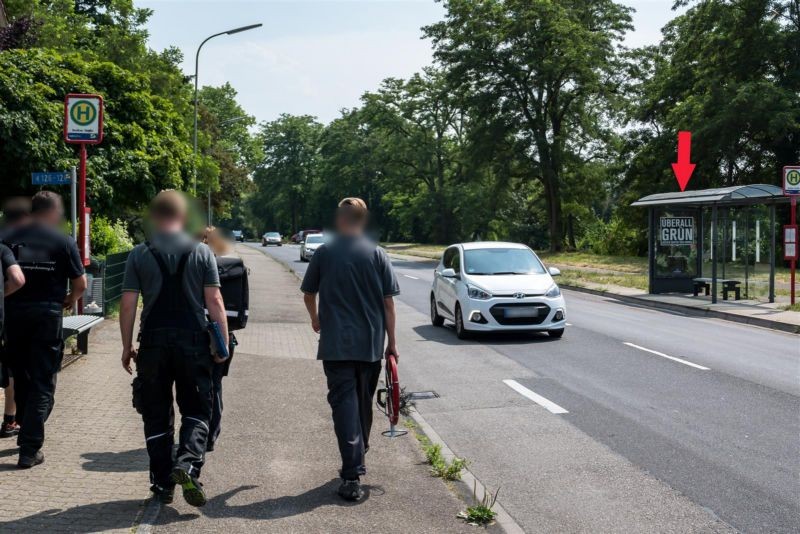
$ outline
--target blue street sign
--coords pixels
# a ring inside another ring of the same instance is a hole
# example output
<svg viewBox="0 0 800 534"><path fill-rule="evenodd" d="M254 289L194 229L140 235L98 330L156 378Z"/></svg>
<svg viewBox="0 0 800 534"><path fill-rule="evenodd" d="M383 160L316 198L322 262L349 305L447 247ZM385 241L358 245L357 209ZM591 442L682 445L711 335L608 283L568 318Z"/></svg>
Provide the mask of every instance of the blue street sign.
<svg viewBox="0 0 800 534"><path fill-rule="evenodd" d="M69 185L71 182L71 176L69 172L32 172L32 185Z"/></svg>

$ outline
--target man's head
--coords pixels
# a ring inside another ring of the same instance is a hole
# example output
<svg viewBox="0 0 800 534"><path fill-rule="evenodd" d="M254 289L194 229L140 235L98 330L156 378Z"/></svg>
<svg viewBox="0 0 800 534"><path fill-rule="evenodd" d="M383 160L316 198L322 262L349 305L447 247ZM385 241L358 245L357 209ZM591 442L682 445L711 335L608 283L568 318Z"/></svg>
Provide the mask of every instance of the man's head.
<svg viewBox="0 0 800 534"><path fill-rule="evenodd" d="M183 230L186 222L188 210L188 204L186 199L183 194L175 190L164 190L156 195L150 205L149 213L156 230L160 231L171 232Z"/></svg>
<svg viewBox="0 0 800 534"><path fill-rule="evenodd" d="M3 220L5 225L11 227L16 227L26 223L29 220L31 212L31 201L30 197L14 197L7 200L3 206Z"/></svg>
<svg viewBox="0 0 800 534"><path fill-rule="evenodd" d="M344 199L339 203L336 215L336 223L337 231L341 234L359 234L363 231L368 219L368 210L366 204L362 199L354 197L349 197Z"/></svg>
<svg viewBox="0 0 800 534"><path fill-rule="evenodd" d="M49 191L39 191L32 197L31 204L31 215L39 222L49 226L56 227L60 226L64 217L64 211L63 202L61 196L56 193Z"/></svg>

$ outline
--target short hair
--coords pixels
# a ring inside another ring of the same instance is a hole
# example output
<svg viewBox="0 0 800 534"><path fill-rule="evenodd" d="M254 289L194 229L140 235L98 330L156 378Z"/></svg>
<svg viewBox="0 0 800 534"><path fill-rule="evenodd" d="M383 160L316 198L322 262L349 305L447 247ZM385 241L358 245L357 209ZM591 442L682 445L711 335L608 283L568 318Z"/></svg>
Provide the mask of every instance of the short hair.
<svg viewBox="0 0 800 534"><path fill-rule="evenodd" d="M361 198L353 197L346 197L338 203L337 215L344 217L350 224L362 224L366 221L368 214L368 209L366 203Z"/></svg>
<svg viewBox="0 0 800 534"><path fill-rule="evenodd" d="M188 210L187 202L184 196L179 192L175 190L163 190L155 196L150 205L150 216L156 219L176 219L186 217Z"/></svg>
<svg viewBox="0 0 800 534"><path fill-rule="evenodd" d="M60 195L51 191L39 191L32 197L31 204L31 213L34 214L49 212L60 207L63 207L62 199Z"/></svg>
<svg viewBox="0 0 800 534"><path fill-rule="evenodd" d="M31 199L28 197L11 197L3 204L3 215L5 223L15 223L30 215L31 211Z"/></svg>

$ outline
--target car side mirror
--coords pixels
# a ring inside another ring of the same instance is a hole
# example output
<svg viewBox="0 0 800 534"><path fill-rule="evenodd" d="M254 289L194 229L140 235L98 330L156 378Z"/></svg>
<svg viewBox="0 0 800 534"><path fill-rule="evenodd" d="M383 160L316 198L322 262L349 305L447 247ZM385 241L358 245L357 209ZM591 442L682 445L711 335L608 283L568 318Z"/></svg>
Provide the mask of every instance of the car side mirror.
<svg viewBox="0 0 800 534"><path fill-rule="evenodd" d="M448 268L441 271L441 275L446 278L456 278L457 276L456 272L452 268Z"/></svg>
<svg viewBox="0 0 800 534"><path fill-rule="evenodd" d="M560 276L561 274L561 270L555 267L550 267L549 266L548 271L551 276Z"/></svg>

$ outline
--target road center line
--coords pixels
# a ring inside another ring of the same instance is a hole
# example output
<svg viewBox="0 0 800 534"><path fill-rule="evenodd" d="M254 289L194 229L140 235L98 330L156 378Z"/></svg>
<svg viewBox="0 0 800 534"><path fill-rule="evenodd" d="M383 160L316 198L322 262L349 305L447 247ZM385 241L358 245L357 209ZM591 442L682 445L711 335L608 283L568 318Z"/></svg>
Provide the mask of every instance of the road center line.
<svg viewBox="0 0 800 534"><path fill-rule="evenodd" d="M411 279L418 280L420 279L417 277L405 274L402 275L404 276Z"/></svg>
<svg viewBox="0 0 800 534"><path fill-rule="evenodd" d="M637 345L629 342L624 342L624 344L630 347L634 348L657 355L697 369L704 370L710 370L710 368L699 365L677 357L670 356L660 352L643 347Z"/></svg>
<svg viewBox="0 0 800 534"><path fill-rule="evenodd" d="M557 414L565 414L570 412L565 409L532 391L514 380L506 379L502 381L510 387L525 397L533 401L546 409L552 413Z"/></svg>

